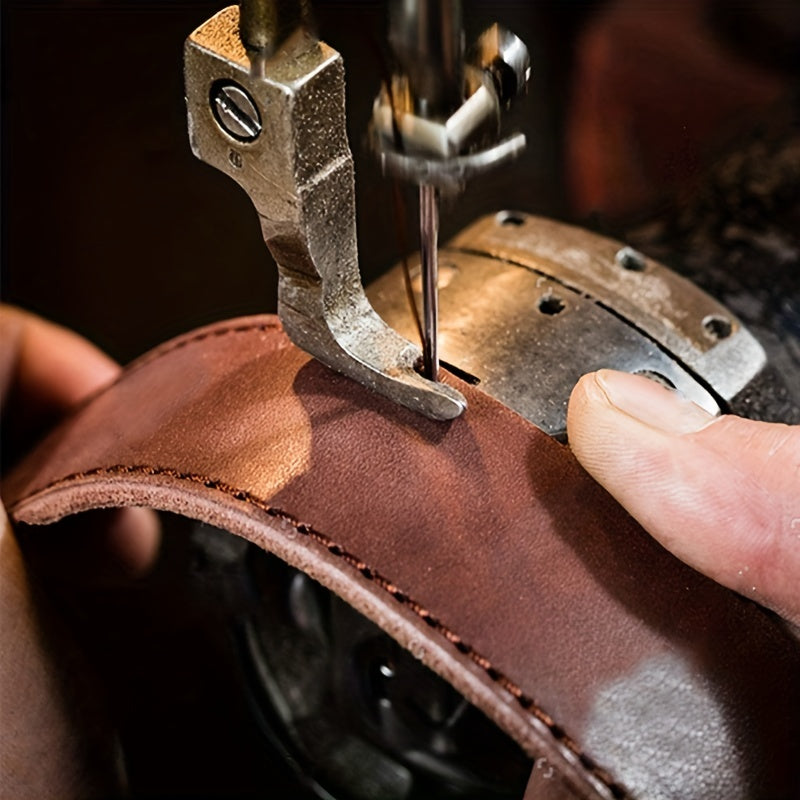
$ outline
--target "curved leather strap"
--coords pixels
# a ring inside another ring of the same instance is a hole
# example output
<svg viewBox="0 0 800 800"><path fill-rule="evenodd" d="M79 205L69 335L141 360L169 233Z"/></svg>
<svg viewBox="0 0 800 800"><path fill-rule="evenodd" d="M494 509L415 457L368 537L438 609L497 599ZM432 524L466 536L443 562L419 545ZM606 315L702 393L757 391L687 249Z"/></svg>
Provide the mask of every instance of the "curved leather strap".
<svg viewBox="0 0 800 800"><path fill-rule="evenodd" d="M311 575L370 618L462 692L537 758L529 789L530 797L678 797L685 798L792 797L797 789L800 740L800 649L775 616L693 572L656 544L581 469L567 449L475 388L447 379L468 397L468 412L450 423L432 422L371 393L313 361L288 341L275 318L266 316L218 324L174 340L133 363L117 382L80 409L42 444L3 487L14 520L42 524L94 507L143 504L200 519L245 537Z"/></svg>

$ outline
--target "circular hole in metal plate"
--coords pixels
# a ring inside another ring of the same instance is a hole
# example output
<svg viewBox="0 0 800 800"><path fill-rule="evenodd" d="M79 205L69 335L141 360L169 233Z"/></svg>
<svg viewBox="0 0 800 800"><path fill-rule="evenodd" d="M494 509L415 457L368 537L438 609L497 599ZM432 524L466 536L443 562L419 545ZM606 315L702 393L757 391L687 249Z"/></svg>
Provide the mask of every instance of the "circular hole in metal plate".
<svg viewBox="0 0 800 800"><path fill-rule="evenodd" d="M563 300L557 296L548 294L540 298L538 305L538 310L543 314L552 316L560 313L566 308Z"/></svg>
<svg viewBox="0 0 800 800"><path fill-rule="evenodd" d="M499 224L505 226L514 226L518 227L524 225L526 221L526 217L523 213L514 211L502 211L497 214L496 219Z"/></svg>
<svg viewBox="0 0 800 800"><path fill-rule="evenodd" d="M707 336L716 341L719 341L730 336L732 332L732 324L729 318L718 315L709 315L703 319L702 325Z"/></svg>

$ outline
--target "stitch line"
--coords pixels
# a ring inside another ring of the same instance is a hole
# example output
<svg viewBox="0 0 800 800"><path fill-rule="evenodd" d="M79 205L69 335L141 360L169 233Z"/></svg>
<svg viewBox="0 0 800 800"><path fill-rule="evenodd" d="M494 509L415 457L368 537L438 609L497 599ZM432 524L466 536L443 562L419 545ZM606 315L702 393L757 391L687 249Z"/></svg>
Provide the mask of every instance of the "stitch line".
<svg viewBox="0 0 800 800"><path fill-rule="evenodd" d="M489 678L512 696L523 710L543 723L554 738L574 754L585 769L601 781L617 800L624 800L630 797L626 789L614 780L611 774L581 750L577 742L506 675L494 667L490 661L462 639L423 606L411 598L387 578L312 526L298 520L290 513L274 507L249 491L240 489L223 481L194 473L150 465L114 465L71 474L53 481L14 504L14 508L36 496L68 483L93 477L127 475L162 476L203 486L259 509L271 517L283 520L293 526L297 532L320 545L333 555L341 559L367 579L385 591L396 601L410 610L486 673ZM222 335L229 332L240 332L233 327L220 333L211 330L207 335ZM185 346L179 341L175 347Z"/></svg>
<svg viewBox="0 0 800 800"><path fill-rule="evenodd" d="M210 338L216 338L235 333L244 333L256 331L282 330L282 326L277 318L273 319L260 318L258 322L242 323L218 327L211 327L166 343L144 354L130 363L121 374L115 383L122 379L131 372L136 370L175 351Z"/></svg>
<svg viewBox="0 0 800 800"><path fill-rule="evenodd" d="M122 382L133 373L175 351L197 342L234 333L245 333L255 331L266 332L272 330L283 331L282 326L278 319L266 319L262 318L257 322L243 323L221 327L211 327L194 334L188 334L165 343L147 352L136 358L127 365L113 381L91 393L82 401L78 403L70 413L74 416L85 408L99 396Z"/></svg>

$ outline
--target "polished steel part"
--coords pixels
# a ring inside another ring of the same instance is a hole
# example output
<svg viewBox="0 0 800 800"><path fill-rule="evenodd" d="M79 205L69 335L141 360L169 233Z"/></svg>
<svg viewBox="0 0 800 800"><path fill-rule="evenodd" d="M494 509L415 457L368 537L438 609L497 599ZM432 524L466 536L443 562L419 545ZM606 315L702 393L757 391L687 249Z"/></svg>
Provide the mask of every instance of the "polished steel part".
<svg viewBox="0 0 800 800"><path fill-rule="evenodd" d="M425 183L451 194L461 191L468 180L489 170L515 159L526 149L526 138L524 134L516 133L488 148L477 152L445 159L410 155L395 151L384 151L380 153L380 162L384 173L417 184Z"/></svg>
<svg viewBox="0 0 800 800"><path fill-rule="evenodd" d="M240 19L239 34L253 65L259 64L253 71L259 73L263 65L294 32L297 28L308 24L311 16L309 0L241 0L240 5Z"/></svg>
<svg viewBox="0 0 800 800"><path fill-rule="evenodd" d="M562 437L565 431L567 400L580 375L603 367L646 374L676 388L711 413L717 413L761 370L766 360L761 346L728 310L686 280L634 251L623 252L622 244L570 226L510 211L480 219L439 251L439 357L480 381L481 388L550 434ZM368 294L378 312L402 333L411 335L415 326L403 292L402 274L397 267L369 287ZM421 294L419 277L411 285ZM718 332L716 340L708 331L711 326Z"/></svg>
<svg viewBox="0 0 800 800"><path fill-rule="evenodd" d="M478 41L479 65L494 78L496 90L501 102L508 103L527 86L530 75L530 54L524 42L512 32L495 23L481 35Z"/></svg>
<svg viewBox="0 0 800 800"><path fill-rule="evenodd" d="M530 75L530 58L524 43L510 32L495 24L483 34L479 42L479 66L465 65L465 98L456 109L431 114L431 103L420 102L414 93L414 82L406 75L395 76L392 86L382 88L373 105L373 142L384 173L418 184L427 183L452 194L461 191L469 179L515 158L526 148L526 137L520 132L503 138L500 134L501 108L525 89Z"/></svg>
<svg viewBox="0 0 800 800"><path fill-rule="evenodd" d="M424 379L415 369L421 350L386 325L369 305L360 282L356 245L353 161L346 138L344 110L344 72L340 55L299 28L264 66L262 77L251 73L249 57L239 38L239 10L234 5L219 13L189 36L185 48L185 72L190 141L194 154L236 180L248 193L258 212L265 240L277 264L279 275L279 316L293 341L324 363L405 406L438 420L457 417L466 406L462 395L450 387ZM210 99L213 86L222 81L240 86L256 103L264 130L250 143L236 140L217 122Z"/></svg>
<svg viewBox="0 0 800 800"><path fill-rule="evenodd" d="M525 133L516 133L493 146L478 152L446 159L413 156L391 151L385 151L380 154L381 167L386 174L414 183L427 183L444 192L453 193L461 191L468 180L489 170L512 161L520 155L525 148Z"/></svg>
<svg viewBox="0 0 800 800"><path fill-rule="evenodd" d="M373 108L374 144L385 172L419 183L432 183L442 189L459 190L471 175L495 166L519 154L525 145L525 137L519 134L502 140L500 132L501 109L526 88L530 73L530 57L526 46L517 36L495 23L479 37L473 64L464 62L464 35L461 29L461 3L450 0L440 3L391 0L389 39L396 62L396 70L390 85L384 85L376 98ZM447 169L450 162L460 162L453 168Z"/></svg>
<svg viewBox="0 0 800 800"><path fill-rule="evenodd" d="M422 117L401 106L397 97L390 98L386 91L382 91L376 99L373 109L373 123L376 134L387 141L378 149L405 153L420 158L453 159L466 151L475 133L489 122L496 128L500 112L500 103L491 79L471 70L475 85L470 95L451 115L437 119ZM400 87L395 86L392 92L406 92L407 81L399 81ZM413 95L402 98L403 105L413 102ZM396 138L402 147L397 148Z"/></svg>
<svg viewBox="0 0 800 800"><path fill-rule="evenodd" d="M233 83L219 82L212 88L211 96L212 108L218 123L228 135L237 140L243 142L253 141L260 135L262 128L260 115L254 102L245 90Z"/></svg>
<svg viewBox="0 0 800 800"><path fill-rule="evenodd" d="M462 152L469 143L472 136L487 120L497 119L499 115L497 95L484 83L478 87L469 97L447 120L444 126L448 144L456 154Z"/></svg>
<svg viewBox="0 0 800 800"><path fill-rule="evenodd" d="M423 374L431 380L437 380L439 366L438 347L438 258L439 203L436 188L422 184L419 191L420 201L420 229L421 247L420 252L423 295Z"/></svg>
<svg viewBox="0 0 800 800"><path fill-rule="evenodd" d="M415 111L420 117L428 119L445 118L461 105L464 99L464 39L461 0L389 0L389 42L400 73L407 77Z"/></svg>

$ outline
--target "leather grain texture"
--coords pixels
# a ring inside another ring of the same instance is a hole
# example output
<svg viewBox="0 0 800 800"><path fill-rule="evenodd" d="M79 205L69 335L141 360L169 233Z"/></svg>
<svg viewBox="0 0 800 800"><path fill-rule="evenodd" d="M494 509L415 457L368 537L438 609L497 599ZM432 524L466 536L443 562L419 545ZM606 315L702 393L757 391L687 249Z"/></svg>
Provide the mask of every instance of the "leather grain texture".
<svg viewBox="0 0 800 800"><path fill-rule="evenodd" d="M568 450L473 386L445 377L468 397L468 412L449 423L432 422L371 393L313 361L289 342L275 317L263 316L220 323L171 341L133 363L117 382L88 402L54 432L3 485L3 495L14 520L41 525L84 510L105 506L144 505L188 515L245 537L311 575L367 615L480 707L537 759L527 797L787 798L800 797L800 647L775 615L700 576L661 548L581 469Z"/></svg>

